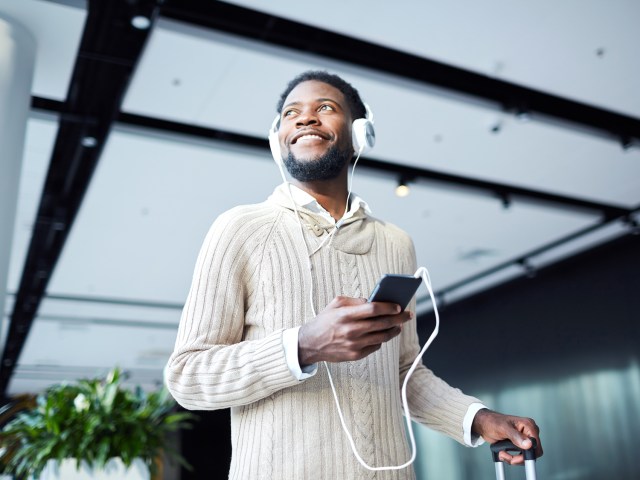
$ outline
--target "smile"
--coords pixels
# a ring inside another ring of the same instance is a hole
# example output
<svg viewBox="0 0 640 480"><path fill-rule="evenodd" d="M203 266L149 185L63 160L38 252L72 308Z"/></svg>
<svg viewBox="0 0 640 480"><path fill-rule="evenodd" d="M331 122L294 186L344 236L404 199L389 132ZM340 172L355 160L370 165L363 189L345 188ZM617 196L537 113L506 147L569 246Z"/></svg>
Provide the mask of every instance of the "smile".
<svg viewBox="0 0 640 480"><path fill-rule="evenodd" d="M291 144L295 144L299 141L306 142L320 142L324 140L329 140L330 136L323 132L316 129L306 129L303 131L298 131L292 139Z"/></svg>
<svg viewBox="0 0 640 480"><path fill-rule="evenodd" d="M294 143L302 142L315 141L320 141L324 140L323 138L318 135L312 134L306 134L296 139Z"/></svg>

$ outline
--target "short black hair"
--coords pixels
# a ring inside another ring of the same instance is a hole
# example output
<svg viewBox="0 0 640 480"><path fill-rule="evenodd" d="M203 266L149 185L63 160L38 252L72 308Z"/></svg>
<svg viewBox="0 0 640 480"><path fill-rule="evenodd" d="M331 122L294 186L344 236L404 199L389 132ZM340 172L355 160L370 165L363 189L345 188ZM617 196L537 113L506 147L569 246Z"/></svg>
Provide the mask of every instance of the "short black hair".
<svg viewBox="0 0 640 480"><path fill-rule="evenodd" d="M310 70L300 74L290 81L282 94L277 104L277 112L281 114L285 100L292 90L299 84L306 81L318 81L329 84L342 92L347 102L353 119L362 118L366 118L366 108L358 92L353 86L337 75L329 73L325 71L317 71Z"/></svg>

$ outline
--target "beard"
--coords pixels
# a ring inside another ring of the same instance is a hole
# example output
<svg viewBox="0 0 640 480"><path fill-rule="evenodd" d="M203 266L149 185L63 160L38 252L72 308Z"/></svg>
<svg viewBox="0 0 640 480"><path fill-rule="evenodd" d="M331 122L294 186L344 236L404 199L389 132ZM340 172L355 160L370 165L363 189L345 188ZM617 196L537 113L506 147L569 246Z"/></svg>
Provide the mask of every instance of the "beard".
<svg viewBox="0 0 640 480"><path fill-rule="evenodd" d="M324 154L314 159L306 161L302 161L298 159L290 152L284 160L284 164L292 177L301 182L317 181L324 180L331 180L337 178L353 156L351 150L341 150L335 145L327 150Z"/></svg>

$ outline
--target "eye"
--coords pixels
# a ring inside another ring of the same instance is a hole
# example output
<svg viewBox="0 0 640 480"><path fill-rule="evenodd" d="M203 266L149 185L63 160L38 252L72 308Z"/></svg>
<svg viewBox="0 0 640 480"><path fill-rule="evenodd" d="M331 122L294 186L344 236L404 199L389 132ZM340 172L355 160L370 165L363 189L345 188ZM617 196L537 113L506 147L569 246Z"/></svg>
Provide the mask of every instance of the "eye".
<svg viewBox="0 0 640 480"><path fill-rule="evenodd" d="M324 104L320 106L318 110L321 111L331 111L335 110L334 107L328 104Z"/></svg>
<svg viewBox="0 0 640 480"><path fill-rule="evenodd" d="M285 110L282 115L283 118L286 117L292 116L295 112L294 110L290 109L289 110Z"/></svg>

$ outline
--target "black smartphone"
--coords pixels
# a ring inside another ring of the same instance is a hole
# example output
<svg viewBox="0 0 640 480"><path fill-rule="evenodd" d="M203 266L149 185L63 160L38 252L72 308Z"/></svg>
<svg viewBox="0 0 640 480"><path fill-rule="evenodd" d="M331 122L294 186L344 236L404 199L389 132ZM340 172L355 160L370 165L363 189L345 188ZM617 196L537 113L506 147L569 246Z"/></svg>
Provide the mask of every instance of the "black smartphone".
<svg viewBox="0 0 640 480"><path fill-rule="evenodd" d="M381 278L368 299L369 302L382 302L397 303L404 311L422 282L422 278L409 275L385 274Z"/></svg>

